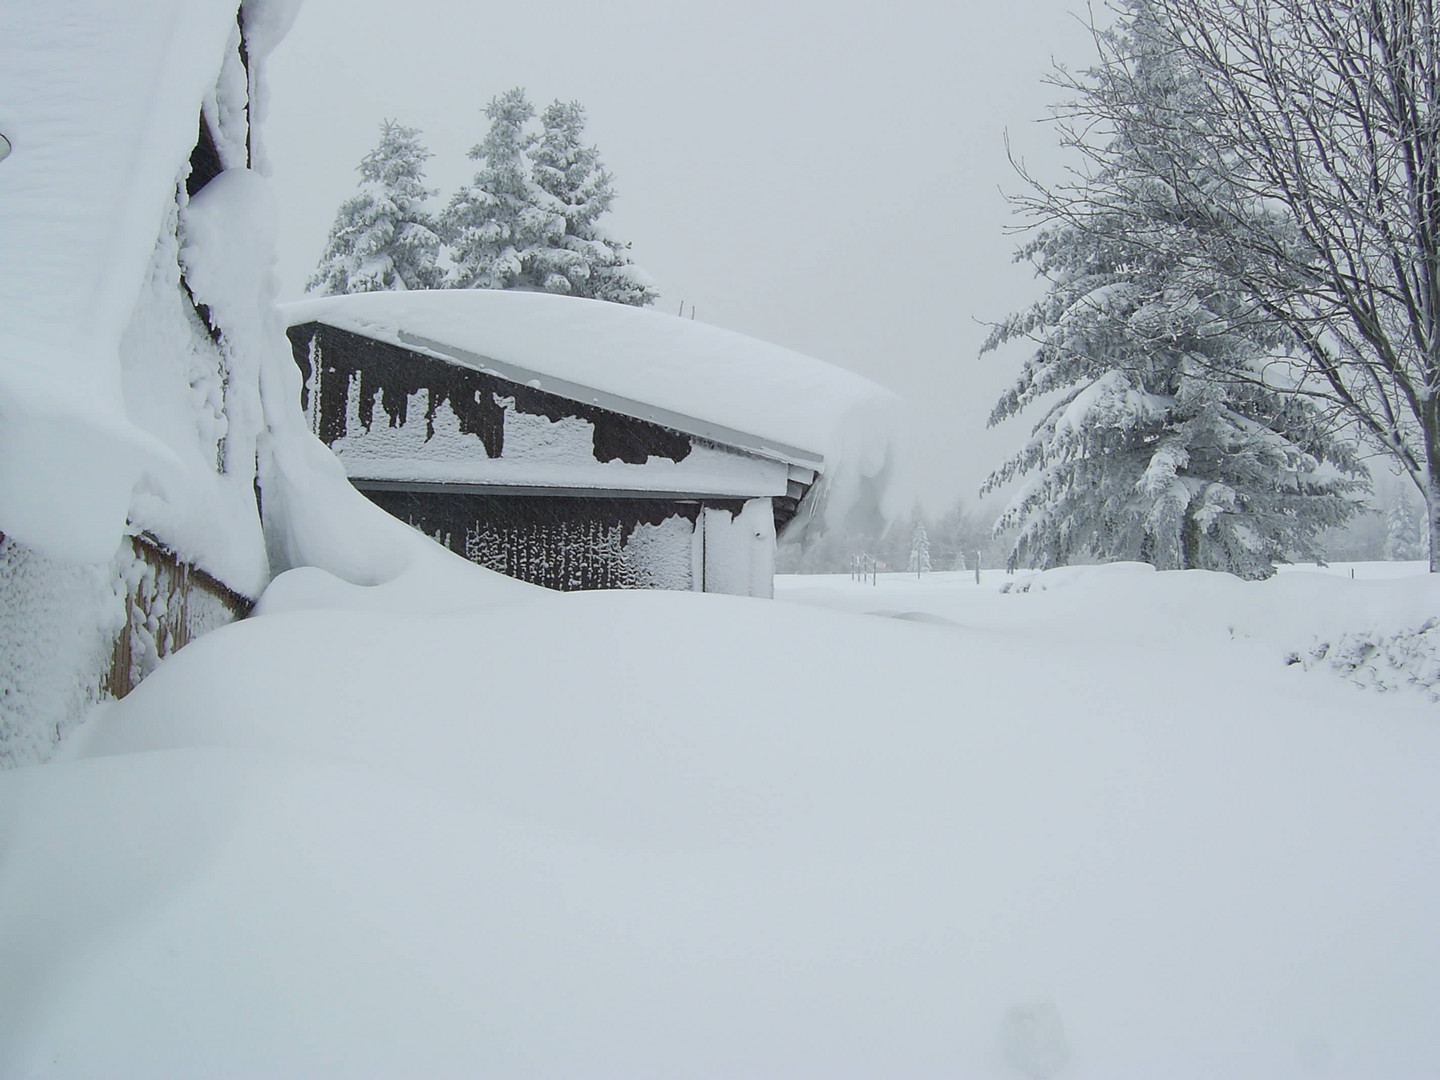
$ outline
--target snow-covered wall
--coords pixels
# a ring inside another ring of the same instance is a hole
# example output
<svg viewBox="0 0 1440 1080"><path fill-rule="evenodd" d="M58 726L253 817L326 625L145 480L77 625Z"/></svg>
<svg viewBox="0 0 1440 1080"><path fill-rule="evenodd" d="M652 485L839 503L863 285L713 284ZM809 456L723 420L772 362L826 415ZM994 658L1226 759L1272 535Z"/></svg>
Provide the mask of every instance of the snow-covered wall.
<svg viewBox="0 0 1440 1080"><path fill-rule="evenodd" d="M623 553L633 575L635 587L684 591L696 588L694 568L693 539L696 525L678 513L657 524L641 523L632 530L625 543Z"/></svg>
<svg viewBox="0 0 1440 1080"><path fill-rule="evenodd" d="M739 513L708 507L703 514L703 586L705 591L743 596L772 597L773 593L775 551L776 541L773 516L769 499L752 499L745 503Z"/></svg>
<svg viewBox="0 0 1440 1080"><path fill-rule="evenodd" d="M67 561L97 563L110 559L123 533L132 489L146 467L171 460L171 450L126 407L119 345L137 309L159 237L165 232L196 136L202 103L213 98L238 39L235 0L157 0L138 5L117 5L100 0L0 4L0 128L15 148L0 170L0 204L7 208L0 237L0 455L0 530L23 544Z"/></svg>
<svg viewBox="0 0 1440 1080"><path fill-rule="evenodd" d="M112 658L126 658L126 684L189 634L230 618L265 587L272 570L256 497L258 474L304 429L285 380L294 375L273 301L274 217L265 181L253 167L264 57L295 16L292 0L159 0L120 6L100 0L55 0L46 4L0 4L0 130L14 148L0 170L0 204L7 210L0 241L0 648L0 764L42 759L79 713L113 683ZM150 557L177 568L179 590L151 588ZM211 585L190 587L191 567L203 571Z"/></svg>
<svg viewBox="0 0 1440 1080"><path fill-rule="evenodd" d="M125 621L125 599L116 589L116 576L111 565L61 562L9 539L0 537L0 768L32 763L46 759L55 745L101 695L103 673L110 662L112 643Z"/></svg>

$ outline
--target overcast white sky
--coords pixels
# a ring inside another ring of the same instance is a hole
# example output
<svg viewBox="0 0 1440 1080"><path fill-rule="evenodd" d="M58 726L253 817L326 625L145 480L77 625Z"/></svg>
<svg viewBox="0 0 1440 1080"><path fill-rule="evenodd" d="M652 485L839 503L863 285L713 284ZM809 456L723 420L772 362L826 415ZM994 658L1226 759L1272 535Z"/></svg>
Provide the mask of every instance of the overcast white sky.
<svg viewBox="0 0 1440 1080"><path fill-rule="evenodd" d="M1033 300L1041 291L1028 268L1011 265L1011 214L999 191L1019 188L1005 157L1004 135L1040 173L1055 176L1064 165L1044 117L1055 92L1041 83L1053 59L1081 68L1092 58L1082 0L927 0L883 5L842 0L671 0L533 0L520 4L414 0L408 8L350 0L304 0L299 18L270 61L271 108L264 132L282 207L281 272L283 298L299 297L339 204L356 187L356 166L387 116L420 128L433 157L427 179L443 199L474 170L465 153L484 133L483 105L497 93L519 84L539 106L555 98L581 101L589 111L589 135L615 176L619 199L607 223L661 287L660 311L694 307L699 319L797 349L868 375L911 402L921 454L921 495L936 512L962 494L973 506L979 482L1029 430L1023 419L986 433L984 419L1024 353L1019 349L979 359L983 325Z"/></svg>

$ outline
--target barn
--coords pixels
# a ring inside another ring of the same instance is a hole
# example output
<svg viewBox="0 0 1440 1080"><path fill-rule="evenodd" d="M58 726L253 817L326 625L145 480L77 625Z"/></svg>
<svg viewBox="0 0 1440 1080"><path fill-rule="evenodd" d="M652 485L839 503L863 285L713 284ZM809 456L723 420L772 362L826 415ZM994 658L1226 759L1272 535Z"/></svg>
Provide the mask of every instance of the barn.
<svg viewBox="0 0 1440 1080"><path fill-rule="evenodd" d="M892 461L885 447L861 463L845 458L846 434L884 432L875 416L892 412L893 397L857 375L788 350L687 319L601 302L532 292L457 290L325 297L284 306L290 340L303 377L302 405L316 435L336 453L352 483L372 501L470 560L526 581L561 590L638 587L771 596L777 534L804 529L838 501L851 513L879 512L875 493Z"/></svg>

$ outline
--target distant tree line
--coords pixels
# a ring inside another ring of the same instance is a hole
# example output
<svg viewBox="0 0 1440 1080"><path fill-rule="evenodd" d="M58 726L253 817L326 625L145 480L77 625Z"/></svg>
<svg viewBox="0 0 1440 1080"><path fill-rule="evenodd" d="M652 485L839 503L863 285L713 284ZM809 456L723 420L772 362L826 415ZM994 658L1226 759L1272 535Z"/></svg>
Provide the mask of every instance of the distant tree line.
<svg viewBox="0 0 1440 1080"><path fill-rule="evenodd" d="M917 504L908 515L895 519L881 534L852 532L841 526L830 526L815 537L807 537L803 543L781 543L777 553L777 570L782 573L849 573L857 556L875 560L885 571L906 572L973 570L977 561L985 568L1004 566L1010 540L1005 534L995 536L992 517L972 508L963 500L958 500L937 516Z"/></svg>
<svg viewBox="0 0 1440 1080"><path fill-rule="evenodd" d="M1018 167L1030 190L1015 200L1033 232L1018 252L1049 284L1042 300L995 326L984 350L1027 339L1036 349L992 413L992 425L1028 410L1039 413L1028 444L990 477L986 490L1020 484L996 526L1015 531L1009 563L1050 566L1082 558L1139 559L1163 568L1207 568L1264 578L1277 562L1320 558L1323 541L1361 513L1368 477L1358 442L1391 460L1426 502L1422 545L1391 542L1390 551L1426 549L1436 571L1440 528L1440 15L1429 0L1121 0L1116 26L1095 32L1099 63L1078 75L1060 71L1053 81L1068 97L1056 110L1063 141L1080 159L1067 182L1047 186Z"/></svg>
<svg viewBox="0 0 1440 1080"><path fill-rule="evenodd" d="M361 160L359 191L340 206L319 264L306 288L321 294L444 288L530 289L645 307L659 296L652 281L631 259L629 245L612 237L599 223L615 201L613 179L595 148L584 141L585 110L579 103L554 101L538 117L522 89L516 88L494 98L485 109L490 130L468 153L478 166L472 180L453 194L440 212L432 213L429 200L439 193L424 186L424 163L433 155L421 144L419 131L388 119L382 123L379 144Z"/></svg>

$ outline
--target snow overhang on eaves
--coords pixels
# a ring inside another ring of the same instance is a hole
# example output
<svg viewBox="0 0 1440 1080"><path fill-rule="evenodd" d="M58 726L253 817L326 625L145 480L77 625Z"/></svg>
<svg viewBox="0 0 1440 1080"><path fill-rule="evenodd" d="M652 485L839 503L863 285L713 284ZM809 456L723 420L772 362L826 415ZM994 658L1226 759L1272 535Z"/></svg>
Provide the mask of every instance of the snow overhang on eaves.
<svg viewBox="0 0 1440 1080"><path fill-rule="evenodd" d="M821 454L620 395L542 373L401 330L397 336L400 344L416 352L586 404L741 450L815 474L823 471L824 459ZM813 475L802 483L813 482Z"/></svg>

